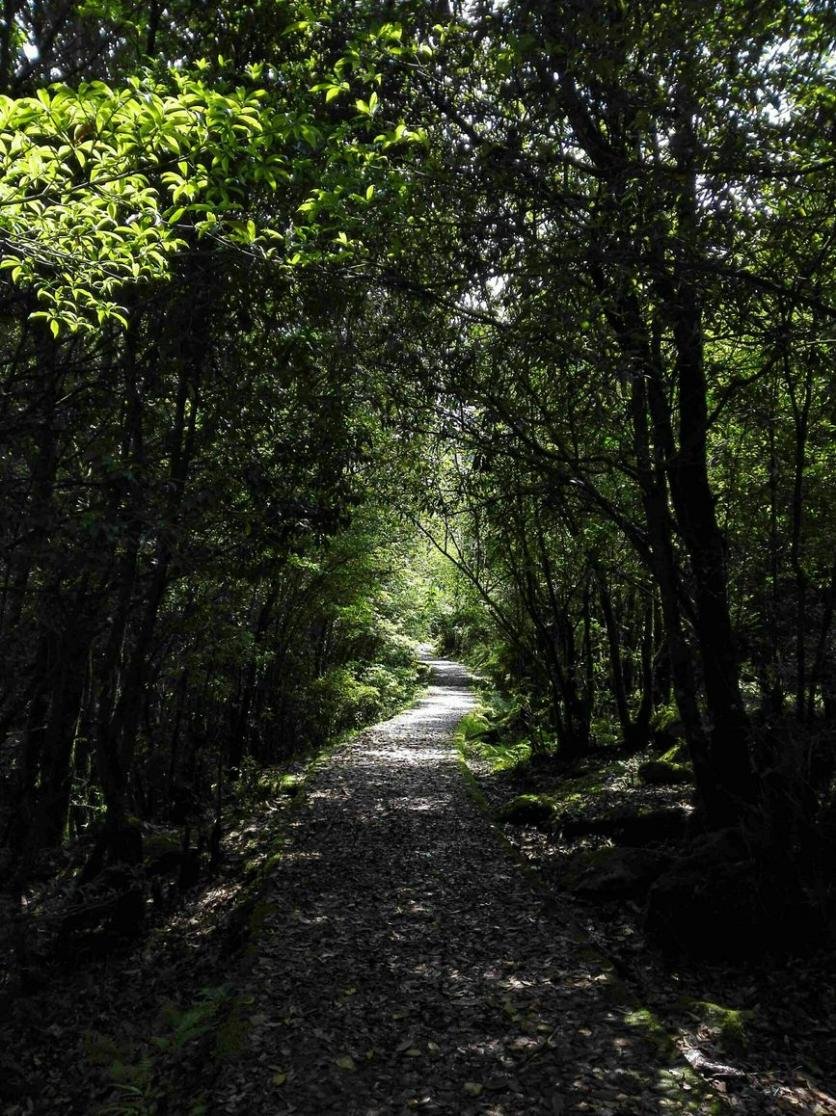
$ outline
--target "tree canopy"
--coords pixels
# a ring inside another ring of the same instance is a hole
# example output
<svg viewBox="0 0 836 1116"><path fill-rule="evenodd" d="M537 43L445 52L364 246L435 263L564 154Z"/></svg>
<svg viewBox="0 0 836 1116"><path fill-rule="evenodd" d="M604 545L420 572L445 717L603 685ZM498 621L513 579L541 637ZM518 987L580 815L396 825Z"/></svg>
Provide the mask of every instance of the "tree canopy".
<svg viewBox="0 0 836 1116"><path fill-rule="evenodd" d="M254 764L269 765L398 706L414 683L408 639L433 637L479 663L536 726L538 746L569 765L600 746L640 752L675 726L685 740L707 826L758 825L783 857L832 822L836 693L833 344L834 302L833 16L828 2L594 2L359 3L291 0L240 5L85 2L7 5L0 35L0 446L0 622L6 666L0 698L0 845L9 889L19 902L55 849L81 841L85 883L118 864L142 862L140 821L204 819L220 841L223 789Z"/></svg>

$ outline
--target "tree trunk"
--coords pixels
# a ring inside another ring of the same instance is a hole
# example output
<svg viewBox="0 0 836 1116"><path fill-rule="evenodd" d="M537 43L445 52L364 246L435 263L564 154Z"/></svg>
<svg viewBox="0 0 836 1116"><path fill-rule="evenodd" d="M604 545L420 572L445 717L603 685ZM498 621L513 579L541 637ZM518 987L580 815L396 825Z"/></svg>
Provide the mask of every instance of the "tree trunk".
<svg viewBox="0 0 836 1116"><path fill-rule="evenodd" d="M632 728L623 671L620 634L613 609L611 596L603 574L598 572L597 577L607 640L610 664L611 681L617 714L624 744L629 747L631 742Z"/></svg>
<svg viewBox="0 0 836 1116"><path fill-rule="evenodd" d="M678 240L674 250L673 276L659 275L659 284L671 322L675 348L675 369L679 392L679 444L668 463L671 493L679 531L689 556L694 583L694 626L700 649L709 725L709 756L717 794L718 821L728 822L738 819L742 808L754 799L754 785L749 753L750 727L739 686L739 672L728 601L725 539L718 525L707 465L708 406L704 364L702 317L700 294L692 282L698 242L695 157L696 145L686 91L677 95L678 126L676 156L683 182L678 199Z"/></svg>

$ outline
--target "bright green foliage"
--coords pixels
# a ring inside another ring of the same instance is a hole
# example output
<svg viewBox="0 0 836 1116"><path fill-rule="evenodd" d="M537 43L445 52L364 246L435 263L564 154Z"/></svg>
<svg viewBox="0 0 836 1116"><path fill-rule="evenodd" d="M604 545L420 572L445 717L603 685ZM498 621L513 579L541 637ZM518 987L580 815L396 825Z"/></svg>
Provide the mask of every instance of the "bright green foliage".
<svg viewBox="0 0 836 1116"><path fill-rule="evenodd" d="M73 90L59 86L22 101L3 98L0 128L3 133L3 173L0 200L6 254L2 264L16 282L37 286L39 299L49 308L38 312L57 328L61 319L77 328L87 314L102 323L111 313L126 321L109 299L128 281L144 282L169 276L171 254L188 247L183 235L191 225L197 235L213 232L244 244L256 241L256 227L230 217L240 211L247 186L248 163L254 182L288 175L275 148L280 133L262 108L264 90L239 90L228 96L209 89L203 82L173 73L173 93L154 81L135 78L126 90L115 91L98 82ZM293 126L282 122L281 140L293 135Z"/></svg>
<svg viewBox="0 0 836 1116"><path fill-rule="evenodd" d="M381 108L376 66L400 51L401 28L392 24L359 36L334 63L330 79L320 80L315 20L292 22L283 34L301 38L304 52L274 65L251 62L240 75L225 59L168 69L162 77L150 69L128 77L123 87L92 80L72 88L57 84L24 98L0 97L0 264L18 284L34 288L42 307L35 314L46 319L57 336L62 322L74 330L113 317L127 325L119 299L125 288L170 278L175 259L206 239L215 251L226 248L285 267L344 260L363 250L362 233L379 184L398 195L401 187L387 151L423 138L402 121L390 125L371 122ZM342 92L359 93L354 117L323 112L322 91L327 104Z"/></svg>

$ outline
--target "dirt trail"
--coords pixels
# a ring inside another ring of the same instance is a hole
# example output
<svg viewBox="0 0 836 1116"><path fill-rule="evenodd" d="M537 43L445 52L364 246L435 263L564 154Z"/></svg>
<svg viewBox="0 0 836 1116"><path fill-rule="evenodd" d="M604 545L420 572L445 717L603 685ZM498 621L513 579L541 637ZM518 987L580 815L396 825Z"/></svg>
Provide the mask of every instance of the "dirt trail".
<svg viewBox="0 0 836 1116"><path fill-rule="evenodd" d="M231 1066L226 1060L214 1095L218 1111L352 1116L409 1112L518 1114L591 1112L607 1116L670 1111L672 1082L658 1038L625 1017L622 991L568 923L564 925L497 840L487 818L470 797L450 737L459 718L474 704L465 670L453 662L432 659L433 679L429 691L411 710L365 732L330 758L314 777L308 801L295 818L287 852L270 878L256 953L235 991L246 1003L244 1052ZM685 1111L686 1091L672 1106Z"/></svg>

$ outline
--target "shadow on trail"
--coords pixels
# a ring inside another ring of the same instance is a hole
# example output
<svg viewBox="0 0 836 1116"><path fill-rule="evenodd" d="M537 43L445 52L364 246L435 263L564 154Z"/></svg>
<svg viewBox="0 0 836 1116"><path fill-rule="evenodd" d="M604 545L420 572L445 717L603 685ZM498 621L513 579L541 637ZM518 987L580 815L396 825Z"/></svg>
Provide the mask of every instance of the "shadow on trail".
<svg viewBox="0 0 836 1116"><path fill-rule="evenodd" d="M482 811L470 800L449 739L457 721L474 703L465 670L453 662L432 660L432 687L411 710L365 733L331 759L317 775L307 808L301 811L286 853L269 882L267 913L250 968L236 989L246 1007L247 1031L243 1054L234 1065L225 1064L217 1083L218 1111L323 1114L463 1113L509 1114L587 1112L605 1115L710 1111L679 1075L683 1067L647 1017L626 1007L627 992L572 926L550 912L517 864L504 854Z"/></svg>

